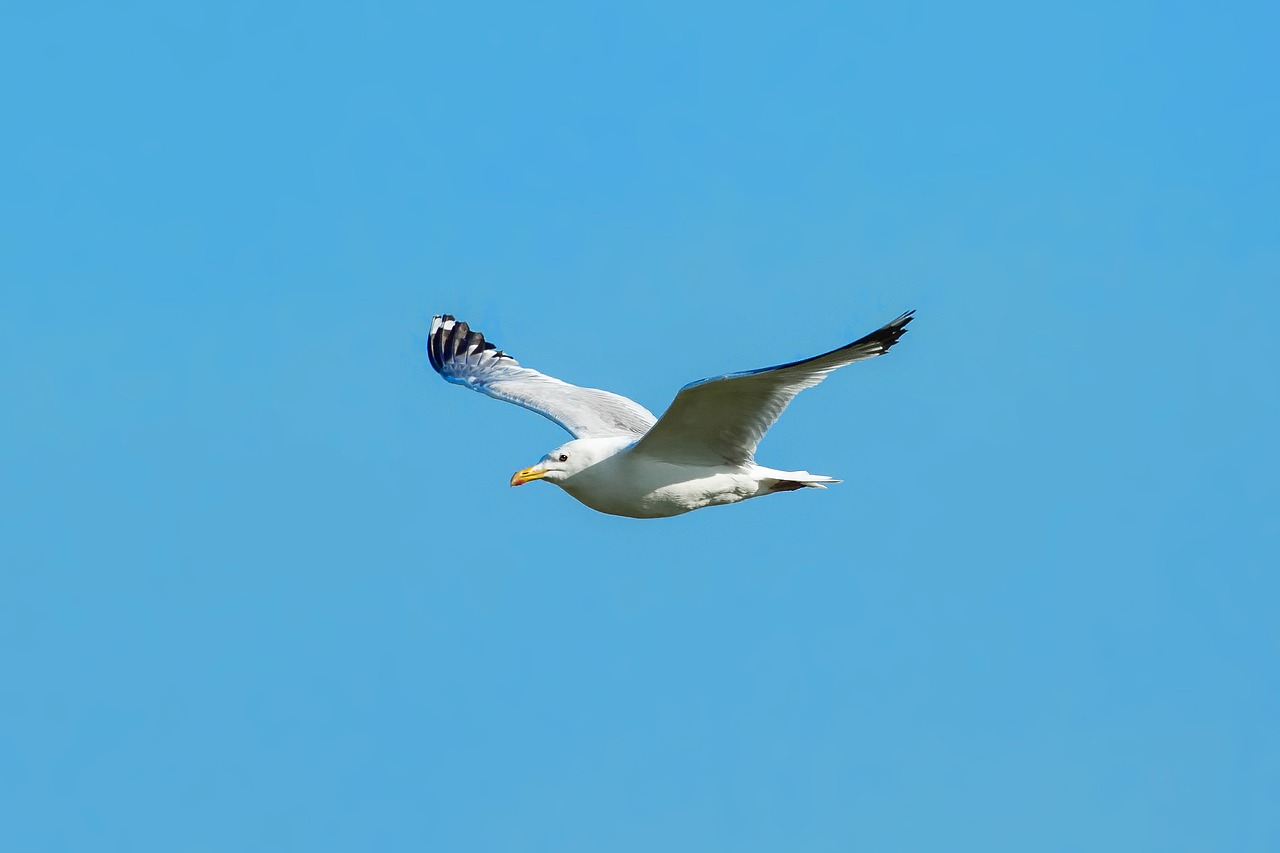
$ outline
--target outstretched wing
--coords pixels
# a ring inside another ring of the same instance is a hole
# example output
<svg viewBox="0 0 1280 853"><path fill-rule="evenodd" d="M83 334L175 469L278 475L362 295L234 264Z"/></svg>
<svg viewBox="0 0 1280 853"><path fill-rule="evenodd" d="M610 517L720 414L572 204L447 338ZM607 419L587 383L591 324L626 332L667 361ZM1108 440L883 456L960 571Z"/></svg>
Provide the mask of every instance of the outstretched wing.
<svg viewBox="0 0 1280 853"><path fill-rule="evenodd" d="M644 434L656 421L651 412L632 400L606 391L575 386L520 365L515 359L485 340L482 334L450 315L433 317L427 343L427 353L432 367L447 381L478 391L496 399L513 403L547 417L577 438Z"/></svg>
<svg viewBox="0 0 1280 853"><path fill-rule="evenodd" d="M883 354L901 338L914 313L909 311L878 330L846 346L812 358L773 367L705 379L685 386L659 420L630 452L666 460L700 464L743 464L751 462L758 443L791 401L801 390L817 385L834 369Z"/></svg>

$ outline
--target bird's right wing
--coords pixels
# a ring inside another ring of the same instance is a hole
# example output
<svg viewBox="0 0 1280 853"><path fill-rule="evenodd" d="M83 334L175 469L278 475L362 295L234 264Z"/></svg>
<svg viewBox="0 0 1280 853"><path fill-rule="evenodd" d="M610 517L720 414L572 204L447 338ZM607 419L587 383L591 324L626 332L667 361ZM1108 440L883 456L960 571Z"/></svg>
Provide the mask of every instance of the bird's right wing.
<svg viewBox="0 0 1280 853"><path fill-rule="evenodd" d="M603 390L579 387L522 366L512 357L485 340L484 336L449 314L433 317L427 343L427 353L432 367L447 381L473 389L494 398L521 406L552 420L577 438L644 434L655 422L655 417L641 405L625 397Z"/></svg>
<svg viewBox="0 0 1280 853"><path fill-rule="evenodd" d="M851 363L883 354L900 339L915 312L908 311L878 330L848 345L815 357L773 367L705 379L685 386L659 420L629 452L669 461L699 464L744 464L752 461L757 444L800 390L817 385L833 370Z"/></svg>

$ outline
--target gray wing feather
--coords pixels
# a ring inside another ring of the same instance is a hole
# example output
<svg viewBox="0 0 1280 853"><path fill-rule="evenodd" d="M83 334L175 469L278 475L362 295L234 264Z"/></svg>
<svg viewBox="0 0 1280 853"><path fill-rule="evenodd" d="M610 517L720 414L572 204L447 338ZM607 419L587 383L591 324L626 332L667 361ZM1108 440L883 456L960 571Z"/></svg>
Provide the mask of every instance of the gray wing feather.
<svg viewBox="0 0 1280 853"><path fill-rule="evenodd" d="M579 387L522 366L512 357L485 340L484 336L450 315L440 315L433 318L427 342L427 353L432 367L447 381L473 389L496 399L516 404L552 420L577 438L644 434L657 420L648 410L628 398L603 390Z"/></svg>
<svg viewBox="0 0 1280 853"><path fill-rule="evenodd" d="M685 386L659 420L630 452L661 459L698 464L745 464L753 461L756 446L799 391L819 384L832 371L840 367L885 353L902 337L915 312L909 311L878 330L848 345L818 356L783 365L706 379Z"/></svg>

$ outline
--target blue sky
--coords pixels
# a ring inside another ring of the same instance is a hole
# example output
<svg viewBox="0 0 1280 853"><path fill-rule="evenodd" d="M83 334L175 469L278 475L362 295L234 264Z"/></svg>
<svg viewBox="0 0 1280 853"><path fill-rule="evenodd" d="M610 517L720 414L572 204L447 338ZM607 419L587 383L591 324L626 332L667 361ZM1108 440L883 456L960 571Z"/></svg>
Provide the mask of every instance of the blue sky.
<svg viewBox="0 0 1280 853"><path fill-rule="evenodd" d="M1280 635L1276 623L1280 186L1275 4L705 4L366 4L17 4L3 14L0 227L0 845L9 850L875 851L966 850L1268 851L1280 848ZM456 313L528 364L568 380L627 393L657 412L689 380L803 357L851 340L912 307L919 317L898 349L801 395L760 448L761 463L835 475L847 482L656 522L606 518L541 484L510 490L507 478L565 439L551 423L439 381L422 352L431 314Z"/></svg>

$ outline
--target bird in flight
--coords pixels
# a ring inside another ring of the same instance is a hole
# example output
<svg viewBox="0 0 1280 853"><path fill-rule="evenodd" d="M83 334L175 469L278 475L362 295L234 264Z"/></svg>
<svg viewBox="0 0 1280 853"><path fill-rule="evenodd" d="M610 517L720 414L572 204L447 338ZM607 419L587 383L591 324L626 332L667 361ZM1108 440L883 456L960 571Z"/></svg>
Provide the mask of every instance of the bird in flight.
<svg viewBox="0 0 1280 853"><path fill-rule="evenodd" d="M879 329L847 345L821 355L781 365L699 380L683 387L660 419L631 399L606 391L572 385L524 366L449 314L433 317L426 349L432 367L446 380L541 414L569 432L574 438L511 477L511 487L541 479L558 486L585 505L602 513L635 518L669 517L697 509L805 487L820 488L840 480L803 471L785 471L759 466L753 456L760 441L798 392L818 384L834 369L886 353L903 335L915 312L908 311Z"/></svg>

